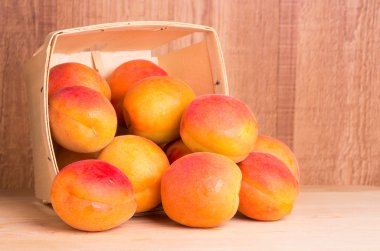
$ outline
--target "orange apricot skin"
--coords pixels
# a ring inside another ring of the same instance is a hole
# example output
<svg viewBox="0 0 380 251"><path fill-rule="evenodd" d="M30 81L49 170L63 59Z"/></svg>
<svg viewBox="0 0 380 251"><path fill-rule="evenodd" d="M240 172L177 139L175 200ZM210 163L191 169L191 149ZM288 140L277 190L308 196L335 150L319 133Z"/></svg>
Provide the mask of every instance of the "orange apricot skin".
<svg viewBox="0 0 380 251"><path fill-rule="evenodd" d="M180 224L191 227L209 228L221 225L232 218L235 214L237 210L239 202L239 193L241 178L241 173L237 165L230 159L218 154L212 153L202 152L200 153L192 153L181 158L175 161L165 173L162 180L161 187L162 204L165 212L172 220Z"/></svg>
<svg viewBox="0 0 380 251"><path fill-rule="evenodd" d="M298 162L295 155L292 151L286 144L279 140L269 136L263 135L259 135L256 141L253 151L256 152L261 152L268 153L273 155L285 163L291 170L295 176L298 181L300 180L300 174Z"/></svg>
<svg viewBox="0 0 380 251"><path fill-rule="evenodd" d="M188 148L194 152L212 152L220 154L230 158L237 163L245 159L252 150L256 140L258 132L257 123L254 115L247 105L235 98L226 95L210 94L200 96L193 100L183 114L180 126L180 134L183 141Z"/></svg>
<svg viewBox="0 0 380 251"><path fill-rule="evenodd" d="M294 204L299 192L299 184L292 172L284 163L272 155L259 152L253 152L243 161L239 165L243 177L240 192L240 197L239 212L252 219L263 221L273 221L278 220L291 213Z"/></svg>
<svg viewBox="0 0 380 251"><path fill-rule="evenodd" d="M80 86L73 86L62 89L54 94L49 99L49 118L50 126L53 138L58 144L71 151L82 153L90 153L98 151L105 147L113 138L116 132L117 124L116 114L110 102L103 96L99 93L91 89Z"/></svg>
<svg viewBox="0 0 380 251"><path fill-rule="evenodd" d="M83 160L71 164L65 167L58 173L53 182L51 189L51 201L54 210L57 214L65 223L74 228L85 231L104 231L118 226L122 224L132 217L136 209L136 203L134 199L133 188L128 178L120 170L106 162L97 160Z"/></svg>
<svg viewBox="0 0 380 251"><path fill-rule="evenodd" d="M111 99L111 91L109 86L107 82L102 78L98 72L91 68L85 65L78 63L72 62L68 62L70 63L65 63L54 66L50 71L49 76L49 84L48 93L49 97L60 90L67 87L74 86L81 86L89 88L94 90L100 93L104 96L109 100Z"/></svg>
<svg viewBox="0 0 380 251"><path fill-rule="evenodd" d="M134 188L134 192L137 205L136 212L145 212L159 205L161 201L160 188L161 179L164 172L169 166L168 160L162 149L153 142L145 138L134 135L126 135L124 136L116 136L113 140L107 147L102 150L98 157L98 159L108 162L120 169L125 174L128 176Z"/></svg>
<svg viewBox="0 0 380 251"><path fill-rule="evenodd" d="M183 81L179 79L171 77L159 76L161 77L152 77L143 79L140 83L126 93L123 103L123 111L125 122L131 134L138 135L149 139L158 144L164 144L170 142L179 137L179 130L181 117L184 111L190 103L195 97L194 91Z"/></svg>
<svg viewBox="0 0 380 251"><path fill-rule="evenodd" d="M164 150L167 156L170 163L171 164L178 159L188 154L192 153L192 151L185 145L181 139L176 140L168 144L164 147Z"/></svg>
<svg viewBox="0 0 380 251"><path fill-rule="evenodd" d="M109 78L108 81L112 95L111 102L115 108L118 118L119 124L124 125L123 113L122 109L123 105L123 100L126 93L132 88L140 81L145 78L155 76L167 76L167 73L160 67L154 63L150 61L141 59L136 59L124 63L115 69Z"/></svg>

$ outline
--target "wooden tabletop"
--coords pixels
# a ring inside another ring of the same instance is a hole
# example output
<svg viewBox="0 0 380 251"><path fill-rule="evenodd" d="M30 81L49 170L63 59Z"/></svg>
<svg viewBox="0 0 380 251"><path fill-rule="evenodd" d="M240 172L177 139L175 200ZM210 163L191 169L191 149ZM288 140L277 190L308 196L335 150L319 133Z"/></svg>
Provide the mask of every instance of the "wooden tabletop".
<svg viewBox="0 0 380 251"><path fill-rule="evenodd" d="M30 192L0 192L0 250L99 250L229 250L348 250L380 250L380 187L303 187L292 214L281 221L271 222L261 222L250 220L242 216L237 216L221 227L210 229L194 229L181 226L171 221L164 215L159 215L135 217L120 227L106 232L91 233L74 230L63 223L55 214L51 207L40 203Z"/></svg>

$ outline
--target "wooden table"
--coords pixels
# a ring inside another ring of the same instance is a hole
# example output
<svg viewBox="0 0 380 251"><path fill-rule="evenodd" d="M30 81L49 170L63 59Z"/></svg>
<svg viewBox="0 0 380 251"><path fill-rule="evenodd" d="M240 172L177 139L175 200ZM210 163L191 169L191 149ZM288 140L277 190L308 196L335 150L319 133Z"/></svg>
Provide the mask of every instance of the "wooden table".
<svg viewBox="0 0 380 251"><path fill-rule="evenodd" d="M106 232L90 233L75 230L65 225L55 214L51 207L42 204L29 192L0 192L0 250L4 251L23 250L119 250L289 250L380 250L380 187L303 187L300 195L292 214L283 220L275 222L258 222L239 216L220 227L212 229L194 229L180 226L171 221L165 215L158 215L139 217L135 217L120 227Z"/></svg>

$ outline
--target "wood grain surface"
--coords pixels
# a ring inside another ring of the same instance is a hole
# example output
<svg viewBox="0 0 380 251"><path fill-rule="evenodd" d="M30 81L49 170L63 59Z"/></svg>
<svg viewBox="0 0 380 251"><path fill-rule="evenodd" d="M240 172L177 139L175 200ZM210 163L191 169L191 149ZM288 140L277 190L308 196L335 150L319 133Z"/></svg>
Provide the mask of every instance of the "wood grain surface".
<svg viewBox="0 0 380 251"><path fill-rule="evenodd" d="M380 179L380 38L380 1L322 1L303 1L299 10L297 50L297 67L294 131L294 148L301 164L302 182L306 184L361 184L380 185Z"/></svg>
<svg viewBox="0 0 380 251"><path fill-rule="evenodd" d="M134 217L119 227L108 231L92 233L75 230L63 223L49 206L44 205L38 201L30 194L17 194L17 192L0 192L0 243L0 250L24 251L43 250L152 250L261 250L296 250L367 251L380 250L379 234L380 228L380 188L363 187L345 187L336 186L312 188L303 187L292 213L280 221L266 222L255 221L238 215L220 227L208 229L200 229L184 227L171 221L164 215L155 215L140 217Z"/></svg>
<svg viewBox="0 0 380 251"><path fill-rule="evenodd" d="M31 145L27 109L26 88L21 69L24 63L42 43L48 32L59 29L101 23L134 20L164 20L186 22L213 26L219 34L226 63L231 93L246 102L253 110L259 122L260 132L280 138L293 147L300 163L302 184L355 184L380 185L380 109L380 1L361 1L357 0L341 1L273 0L269 1L253 0L200 0L192 1L182 0L170 1L144 0L140 1L104 0L1 0L0 5L0 183L1 189L20 189L31 188L33 183Z"/></svg>

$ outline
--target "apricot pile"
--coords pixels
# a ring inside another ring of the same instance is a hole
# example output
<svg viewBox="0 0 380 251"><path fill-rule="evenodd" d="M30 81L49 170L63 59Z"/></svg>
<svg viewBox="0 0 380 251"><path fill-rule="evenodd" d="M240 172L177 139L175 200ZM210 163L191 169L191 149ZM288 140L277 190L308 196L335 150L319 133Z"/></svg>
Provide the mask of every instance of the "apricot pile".
<svg viewBox="0 0 380 251"><path fill-rule="evenodd" d="M124 223L136 213L148 212L161 204L164 211L170 219L184 226L206 228L221 226L239 212L249 218L262 221L280 220L291 212L299 191L299 167L294 153L280 140L264 135L259 135L257 121L251 109L241 101L231 96L212 94L197 96L190 86L182 80L172 76L159 66L147 60L133 60L121 64L106 80L90 67L74 62L57 65L50 70L48 97L50 126L59 172L54 179L51 189L51 202L58 216L71 227L85 231L101 231L116 227Z"/></svg>

